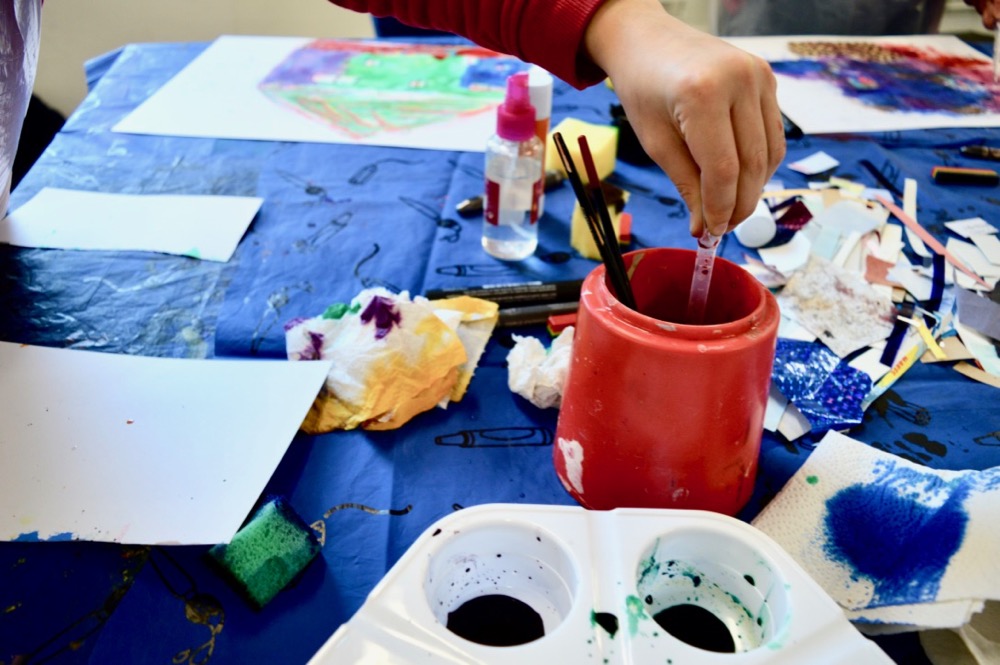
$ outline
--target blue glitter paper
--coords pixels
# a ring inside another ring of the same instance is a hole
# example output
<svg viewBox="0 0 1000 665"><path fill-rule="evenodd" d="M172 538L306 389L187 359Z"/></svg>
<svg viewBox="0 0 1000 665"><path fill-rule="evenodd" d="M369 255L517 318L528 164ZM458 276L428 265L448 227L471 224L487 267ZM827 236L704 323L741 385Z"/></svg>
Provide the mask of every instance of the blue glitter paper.
<svg viewBox="0 0 1000 665"><path fill-rule="evenodd" d="M809 422L814 433L821 433L831 429L844 429L861 423L863 415L862 401L871 389L872 383L868 375L841 362L837 355L820 343L779 339L771 378L774 384L786 398L796 406Z"/></svg>

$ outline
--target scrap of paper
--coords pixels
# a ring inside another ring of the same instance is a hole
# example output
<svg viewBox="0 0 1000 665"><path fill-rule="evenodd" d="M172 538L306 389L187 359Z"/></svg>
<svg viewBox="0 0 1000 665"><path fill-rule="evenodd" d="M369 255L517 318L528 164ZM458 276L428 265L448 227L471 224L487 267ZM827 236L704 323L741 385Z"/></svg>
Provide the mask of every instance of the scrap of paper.
<svg viewBox="0 0 1000 665"><path fill-rule="evenodd" d="M71 190L46 187L0 222L0 242L18 246L81 250L152 251L223 262L228 261L264 199L253 197L182 195L140 195Z"/></svg>
<svg viewBox="0 0 1000 665"><path fill-rule="evenodd" d="M957 335L953 333L942 337L939 341L939 348L944 352L945 357L941 359L937 358L929 350L925 351L920 360L924 363L951 362L974 359L974 357L965 347Z"/></svg>
<svg viewBox="0 0 1000 665"><path fill-rule="evenodd" d="M990 339L965 325L959 317L953 323L955 329L969 353L973 355L987 373L1000 377L1000 357L995 346Z"/></svg>
<svg viewBox="0 0 1000 665"><path fill-rule="evenodd" d="M904 178L903 211L916 223L917 221L917 183L915 179L909 178ZM920 234L916 232L915 228L907 225L904 229L907 240L914 253L923 258L930 258L932 255L925 245Z"/></svg>
<svg viewBox="0 0 1000 665"><path fill-rule="evenodd" d="M796 233L788 243L773 247L764 247L757 249L762 261L767 265L782 273L789 274L797 270L807 263L810 253L810 242L806 236L801 233Z"/></svg>
<svg viewBox="0 0 1000 665"><path fill-rule="evenodd" d="M959 240L955 238L949 238L945 248L970 268L974 272L988 282L994 281L1000 277L1000 263L995 264L989 260L985 254L976 244ZM984 236L992 238L994 236Z"/></svg>
<svg viewBox="0 0 1000 665"><path fill-rule="evenodd" d="M970 238L973 243L987 259L992 266L1000 267L1000 240L996 235L988 234L976 234Z"/></svg>
<svg viewBox="0 0 1000 665"><path fill-rule="evenodd" d="M832 428L845 429L861 423L863 415L861 405L872 385L872 380L867 374L844 363L833 353L822 344L778 339L772 375L772 384L809 420L811 432L822 432Z"/></svg>
<svg viewBox="0 0 1000 665"><path fill-rule="evenodd" d="M812 256L806 266L792 277L777 299L783 313L792 317L805 327L839 356L843 357L854 351L886 338L893 330L894 308L890 300L878 294L860 275L844 270L817 256Z"/></svg>
<svg viewBox="0 0 1000 665"><path fill-rule="evenodd" d="M879 197L879 202L889 209L892 214L902 221L906 228L913 229L926 245L942 256L957 269L982 286L988 289L992 287L959 259L950 252L935 238L906 213L887 198Z"/></svg>
<svg viewBox="0 0 1000 665"><path fill-rule="evenodd" d="M832 431L827 434L798 471L752 523L786 549L845 610L864 611L869 622L884 617L890 622L899 622L899 607L924 605L964 612L963 602L1000 598L1000 572L991 553L1000 551L1000 532L994 527L1000 519L1000 466L983 471L937 471L908 461ZM956 625L954 612L937 618L943 625ZM928 617L922 617L915 622L923 628Z"/></svg>
<svg viewBox="0 0 1000 665"><path fill-rule="evenodd" d="M211 544L227 542L239 529L285 452L330 368L329 362L291 363L282 361L190 360L144 357L37 347L0 342L0 401L5 415L0 420L0 461L4 479L0 486L0 540L90 540L137 544Z"/></svg>
<svg viewBox="0 0 1000 665"><path fill-rule="evenodd" d="M997 229L984 219L979 217L965 219L949 221L944 223L945 227L964 238L969 239L973 236L978 235L997 234Z"/></svg>
<svg viewBox="0 0 1000 665"><path fill-rule="evenodd" d="M828 171L830 171L839 166L839 161L823 151L819 151L807 157L788 164L788 168L806 175L814 175Z"/></svg>
<svg viewBox="0 0 1000 665"><path fill-rule="evenodd" d="M962 324L982 334L995 340L1000 340L1000 304L985 297L980 296L973 292L956 287L957 297L958 316Z"/></svg>
<svg viewBox="0 0 1000 665"><path fill-rule="evenodd" d="M499 306L494 302L465 296L430 301L435 314L455 331L466 352L466 362L458 367L458 378L448 397L438 404L443 408L447 407L447 401L460 401L466 392L476 368L497 323Z"/></svg>

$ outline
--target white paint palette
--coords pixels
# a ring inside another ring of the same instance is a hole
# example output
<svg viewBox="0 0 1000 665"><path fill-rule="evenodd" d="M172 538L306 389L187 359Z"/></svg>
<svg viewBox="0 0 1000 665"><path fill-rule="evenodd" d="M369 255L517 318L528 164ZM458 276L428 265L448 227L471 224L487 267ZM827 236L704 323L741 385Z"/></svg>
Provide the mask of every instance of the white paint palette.
<svg viewBox="0 0 1000 665"><path fill-rule="evenodd" d="M892 663L876 645L856 631L833 600L778 545L753 527L732 517L701 511L636 509L589 511L578 507L490 504L461 510L438 521L423 533L372 592L352 619L341 626L314 657L310 665L342 663L488 663L705 664Z"/></svg>

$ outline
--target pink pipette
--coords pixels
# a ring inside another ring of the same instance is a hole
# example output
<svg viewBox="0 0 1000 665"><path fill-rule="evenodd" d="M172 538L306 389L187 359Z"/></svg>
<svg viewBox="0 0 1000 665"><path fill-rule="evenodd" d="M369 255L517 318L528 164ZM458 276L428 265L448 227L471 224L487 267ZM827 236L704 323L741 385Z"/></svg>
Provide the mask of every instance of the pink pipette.
<svg viewBox="0 0 1000 665"><path fill-rule="evenodd" d="M710 233L706 227L698 241L698 247L695 261L687 312L686 323L700 326L703 322L717 246L721 238Z"/></svg>

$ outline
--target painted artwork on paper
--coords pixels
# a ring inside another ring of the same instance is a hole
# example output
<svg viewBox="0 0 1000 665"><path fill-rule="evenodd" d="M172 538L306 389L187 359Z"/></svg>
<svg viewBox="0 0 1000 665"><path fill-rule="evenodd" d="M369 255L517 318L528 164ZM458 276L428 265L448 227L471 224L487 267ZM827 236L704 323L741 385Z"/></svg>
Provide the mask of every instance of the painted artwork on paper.
<svg viewBox="0 0 1000 665"><path fill-rule="evenodd" d="M522 60L473 45L437 45L361 40L266 36L224 35L217 39L113 128L117 132L154 135L265 141L336 143L453 151L482 152L496 125L495 108L502 102L507 76L528 67Z"/></svg>
<svg viewBox="0 0 1000 665"><path fill-rule="evenodd" d="M258 87L267 97L351 137L363 138L382 133L447 122L457 118L492 111L502 102L507 76L526 67L520 60L479 47L408 44L385 44L340 40L315 40L293 51L265 77Z"/></svg>
<svg viewBox="0 0 1000 665"><path fill-rule="evenodd" d="M982 59L944 53L933 48L922 48L904 44L855 42L800 41L789 43L789 49L801 59L770 63L775 73L798 78L826 81L839 88L842 93L868 106L888 111L931 112L971 115L1000 112L1000 86L994 85L991 62Z"/></svg>
<svg viewBox="0 0 1000 665"><path fill-rule="evenodd" d="M952 35L916 35L909 36L857 38L833 37L761 37L733 38L733 44L767 59L778 80L778 100L783 113L807 134L891 131L953 127L1000 127L1000 86L993 81L991 59Z"/></svg>

